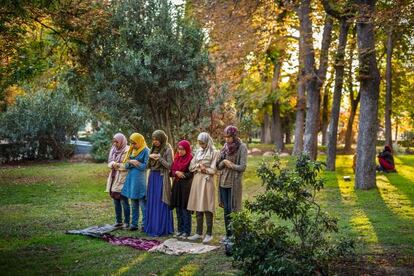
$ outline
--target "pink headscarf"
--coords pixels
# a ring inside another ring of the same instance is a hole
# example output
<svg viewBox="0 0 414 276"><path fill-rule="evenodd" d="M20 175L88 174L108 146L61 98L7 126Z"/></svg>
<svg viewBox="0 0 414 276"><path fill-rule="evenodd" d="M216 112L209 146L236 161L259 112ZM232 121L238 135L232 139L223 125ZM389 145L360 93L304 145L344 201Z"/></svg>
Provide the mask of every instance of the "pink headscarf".
<svg viewBox="0 0 414 276"><path fill-rule="evenodd" d="M113 144L112 147L110 151L108 159L108 163L112 162L113 161L118 162L122 162L122 154L124 151L127 145L127 138L122 133L118 133L114 135L113 139L115 139L121 145L120 149L116 148L115 144L114 146Z"/></svg>

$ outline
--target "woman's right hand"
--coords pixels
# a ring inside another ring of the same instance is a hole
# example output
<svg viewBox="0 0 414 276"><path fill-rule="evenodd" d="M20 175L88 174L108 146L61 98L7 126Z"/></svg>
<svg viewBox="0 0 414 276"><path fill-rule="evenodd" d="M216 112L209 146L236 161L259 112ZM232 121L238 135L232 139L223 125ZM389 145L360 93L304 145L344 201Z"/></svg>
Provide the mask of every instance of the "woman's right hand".
<svg viewBox="0 0 414 276"><path fill-rule="evenodd" d="M129 160L129 162L128 160L129 164L134 165L132 166L138 167L141 163L139 161L135 160Z"/></svg>

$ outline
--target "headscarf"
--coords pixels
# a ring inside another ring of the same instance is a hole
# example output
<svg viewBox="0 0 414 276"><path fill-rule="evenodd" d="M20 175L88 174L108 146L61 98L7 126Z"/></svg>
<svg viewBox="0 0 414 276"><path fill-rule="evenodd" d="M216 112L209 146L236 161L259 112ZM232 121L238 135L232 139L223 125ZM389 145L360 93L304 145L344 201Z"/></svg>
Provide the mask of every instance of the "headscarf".
<svg viewBox="0 0 414 276"><path fill-rule="evenodd" d="M153 154L153 153L158 154L162 157L165 152L170 145L168 143L168 137L164 131L162 130L155 130L152 135L152 139L154 139L160 142L160 146L157 147L153 145L150 153ZM161 165L158 160L155 160L151 158L149 160L149 168L156 170L160 170L161 169Z"/></svg>
<svg viewBox="0 0 414 276"><path fill-rule="evenodd" d="M230 125L224 129L224 135L226 136L230 136L234 139L232 143L226 143L221 151L221 154L220 159L226 159L227 156L232 155L238 150L241 143L241 141L239 137L237 137L238 133L238 131L237 127Z"/></svg>
<svg viewBox="0 0 414 276"><path fill-rule="evenodd" d="M204 149L200 147L197 151L196 156L196 160L199 161L204 159L207 157L211 159L215 150L213 139L211 137L207 132L201 132L198 136L197 140L207 144L206 148Z"/></svg>
<svg viewBox="0 0 414 276"><path fill-rule="evenodd" d="M127 140L125 136L121 133L116 133L113 138L115 140L120 144L120 148L119 149L114 145L112 145L108 158L108 163L112 162L113 161L117 162L121 162L121 160L122 154L127 146Z"/></svg>
<svg viewBox="0 0 414 276"><path fill-rule="evenodd" d="M391 147L389 145L385 145L384 147L384 151L392 152Z"/></svg>
<svg viewBox="0 0 414 276"><path fill-rule="evenodd" d="M182 140L177 144L177 148L181 146L182 147L183 147L186 152L185 156L180 156L178 152L175 154L173 163L171 169L172 174L177 180L177 176L175 174L176 171L179 171L183 172L187 171L193 156L192 155L190 142L186 140Z"/></svg>
<svg viewBox="0 0 414 276"><path fill-rule="evenodd" d="M145 139L140 133L132 133L129 139L137 144L137 149L131 146L130 147L128 152L126 156L125 155L124 163L128 161L131 157L134 158L140 154L147 146Z"/></svg>

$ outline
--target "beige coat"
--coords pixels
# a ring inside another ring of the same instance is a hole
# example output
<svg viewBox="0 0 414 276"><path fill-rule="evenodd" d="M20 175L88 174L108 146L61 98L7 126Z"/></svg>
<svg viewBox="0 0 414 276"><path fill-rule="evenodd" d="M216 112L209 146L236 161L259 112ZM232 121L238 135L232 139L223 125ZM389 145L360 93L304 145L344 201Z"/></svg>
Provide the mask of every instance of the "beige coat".
<svg viewBox="0 0 414 276"><path fill-rule="evenodd" d="M113 182L111 191L114 192L121 192L128 172L127 171L123 163L118 163L120 164L120 166L116 171L115 177ZM107 179L107 183L105 192L109 192L110 190L112 180L111 175L111 171ZM129 149L128 145L124 150L122 154L121 160L124 160L125 156L127 153ZM109 163L108 162L108 167L112 170L112 166L115 162L113 161Z"/></svg>
<svg viewBox="0 0 414 276"><path fill-rule="evenodd" d="M214 176L217 170L216 165L219 155L219 151L214 151L212 159L204 159L198 162L197 161L195 155L191 162L189 167L190 171L194 172L194 175L191 188L187 209L193 211L203 212L207 211L215 213L215 189ZM200 163L204 164L207 168L206 173L202 173L199 167Z"/></svg>

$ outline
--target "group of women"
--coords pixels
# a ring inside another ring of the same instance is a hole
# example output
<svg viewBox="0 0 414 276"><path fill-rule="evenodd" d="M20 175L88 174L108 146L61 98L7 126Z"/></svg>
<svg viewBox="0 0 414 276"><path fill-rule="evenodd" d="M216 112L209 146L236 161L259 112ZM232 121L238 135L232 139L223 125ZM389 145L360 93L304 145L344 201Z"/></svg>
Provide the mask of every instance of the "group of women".
<svg viewBox="0 0 414 276"><path fill-rule="evenodd" d="M177 143L175 156L173 150L164 131L156 130L152 135L152 146L149 150L143 135L134 132L130 137L129 146L126 137L118 132L113 138L113 144L109 154L108 166L111 170L107 183L107 191L114 201L116 220L116 227L121 227L133 231L139 229L139 209L141 209L142 219L141 230L151 236L163 236L173 234L174 230L172 209L176 209L177 225L176 237L187 239L194 241L203 239L203 243L209 243L213 238L213 219L216 207L215 186L215 175L218 174L219 194L219 205L224 208L224 216L226 232L223 243L232 235L230 224L231 213L240 210L242 195L242 175L246 168L247 148L238 136L238 129L233 126L227 126L224 131L225 144L221 151L216 151L212 137L204 131L198 135L198 148L193 155L190 142L186 140L182 140ZM191 220L195 212L197 224L195 234L191 236ZM206 233L203 238L203 225L205 219L207 227Z"/></svg>

